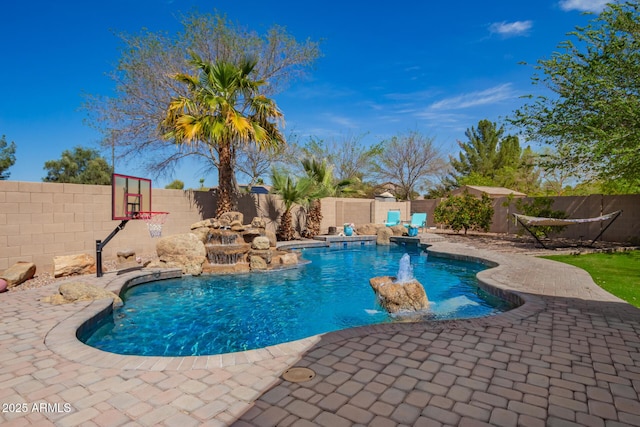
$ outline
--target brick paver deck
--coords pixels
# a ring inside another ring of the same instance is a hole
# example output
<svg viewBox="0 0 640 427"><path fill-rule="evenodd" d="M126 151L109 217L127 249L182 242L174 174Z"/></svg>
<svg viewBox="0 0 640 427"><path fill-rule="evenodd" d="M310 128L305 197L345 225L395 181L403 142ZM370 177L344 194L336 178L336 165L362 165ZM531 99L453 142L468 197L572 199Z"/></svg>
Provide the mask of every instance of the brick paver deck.
<svg viewBox="0 0 640 427"><path fill-rule="evenodd" d="M500 265L478 274L483 284L521 297L525 304L507 313L488 318L449 322L388 324L346 330L255 351L215 356L170 358L111 355L84 345L75 338L75 331L84 321L109 306L107 301L54 306L37 301L41 297L55 292L55 287L0 294L0 424L10 426L34 425L81 426L161 425L182 427L203 425L272 426L425 426L454 425L540 426L544 425L581 426L640 425L640 311L598 288L583 270L533 257L477 250L441 241L431 250L463 257L480 257ZM293 366L309 367L317 374L310 382L290 383L279 376ZM140 273L109 274L101 278L81 278L114 290Z"/></svg>

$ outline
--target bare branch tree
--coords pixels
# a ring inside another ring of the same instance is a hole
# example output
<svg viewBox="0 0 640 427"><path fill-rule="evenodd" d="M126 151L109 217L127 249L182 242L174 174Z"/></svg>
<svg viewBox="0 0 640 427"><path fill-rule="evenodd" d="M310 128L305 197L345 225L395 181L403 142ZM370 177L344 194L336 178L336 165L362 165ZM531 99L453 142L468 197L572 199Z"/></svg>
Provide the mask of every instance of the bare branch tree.
<svg viewBox="0 0 640 427"><path fill-rule="evenodd" d="M275 150L260 150L256 145L247 145L237 152L237 156L235 166L235 170L245 175L249 178L249 186L255 185L261 177L267 177L272 167L281 160L287 147L279 147Z"/></svg>
<svg viewBox="0 0 640 427"><path fill-rule="evenodd" d="M311 137L304 145L296 144L289 150L288 161L293 168L300 174L305 173L300 169L300 158L314 158L318 160L324 160L333 169L335 178L339 181L350 180L361 180L370 175L373 169L373 161L382 151L382 143L367 147L362 141L367 134L355 135L350 134L340 138L336 138L325 141Z"/></svg>
<svg viewBox="0 0 640 427"><path fill-rule="evenodd" d="M195 156L203 159L206 168L219 168L218 153L205 144L195 144L191 147L179 146L163 138L159 127L171 99L188 95L186 88L172 77L179 73L189 73L187 59L190 53L196 53L205 60L213 62L220 60L236 63L242 58L249 56L259 58L253 79L269 82L264 94L272 95L285 88L290 81L300 77L319 55L318 43L310 40L299 43L281 27L275 25L263 35L250 31L218 14L210 15L193 13L182 18L183 31L175 35L158 32L143 31L139 35L119 34L122 43L121 56L114 71L109 75L116 84L114 97L96 95L88 96L84 106L88 113L89 124L102 132L104 145L115 150L119 159L139 162L154 176L169 176L180 161L186 157Z"/></svg>
<svg viewBox="0 0 640 427"><path fill-rule="evenodd" d="M446 163L438 149L434 145L434 138L428 138L415 131L405 135L397 136L383 142L384 150L375 166L375 174L380 182L392 182L396 187L396 197L405 200L413 200L417 194L418 190L425 190L434 184L430 181L438 177L441 171L446 167Z"/></svg>

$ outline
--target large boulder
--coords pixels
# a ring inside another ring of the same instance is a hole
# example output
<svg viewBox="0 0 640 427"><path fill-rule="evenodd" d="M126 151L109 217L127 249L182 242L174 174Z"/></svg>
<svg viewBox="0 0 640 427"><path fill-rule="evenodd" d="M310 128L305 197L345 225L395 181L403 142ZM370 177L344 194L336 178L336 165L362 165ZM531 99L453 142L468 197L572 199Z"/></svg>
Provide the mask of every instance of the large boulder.
<svg viewBox="0 0 640 427"><path fill-rule="evenodd" d="M200 228L192 229L190 232L195 235L199 240L205 244L209 242L208 241L210 233L210 228L206 227L207 228L203 227L204 228Z"/></svg>
<svg viewBox="0 0 640 427"><path fill-rule="evenodd" d="M298 262L298 256L294 253L285 253L280 256L280 264L285 265L296 265Z"/></svg>
<svg viewBox="0 0 640 427"><path fill-rule="evenodd" d="M261 217L254 217L251 223L251 227L261 229L265 229L266 227L266 221Z"/></svg>
<svg viewBox="0 0 640 427"><path fill-rule="evenodd" d="M132 249L123 249L116 252L117 258L117 269L123 269L128 268L137 267L140 262L141 264L141 259L137 257L135 251Z"/></svg>
<svg viewBox="0 0 640 427"><path fill-rule="evenodd" d="M271 247L271 243L268 237L264 236L258 236L253 239L253 240L251 245L252 249L261 250L267 250Z"/></svg>
<svg viewBox="0 0 640 427"><path fill-rule="evenodd" d="M390 227L382 227L377 230L377 237L376 241L377 245L390 245L390 239L393 235L393 232Z"/></svg>
<svg viewBox="0 0 640 427"><path fill-rule="evenodd" d="M147 267L172 268L181 268L184 274L198 275L202 273L202 266L207 260L206 255L207 255L204 243L194 233L188 233L169 236L160 239L156 246L156 250L159 261L152 263Z"/></svg>
<svg viewBox="0 0 640 427"><path fill-rule="evenodd" d="M250 259L257 256L263 258L263 260L267 263L265 264L270 264L272 261L273 256L273 252L269 249L263 250L252 249L248 254Z"/></svg>
<svg viewBox="0 0 640 427"><path fill-rule="evenodd" d="M402 236L406 234L407 232L407 228L402 225L394 225L396 226L389 227L392 231L394 236Z"/></svg>
<svg viewBox="0 0 640 427"><path fill-rule="evenodd" d="M231 224L235 221L237 221L241 224L243 224L243 220L244 216L241 212L231 211L233 212L228 212L221 214L218 218L218 220L222 223Z"/></svg>
<svg viewBox="0 0 640 427"><path fill-rule="evenodd" d="M219 224L216 219L210 218L191 224L190 229L193 230L201 228L219 228Z"/></svg>
<svg viewBox="0 0 640 427"><path fill-rule="evenodd" d="M114 293L92 285L81 282L67 282L69 283L64 283L59 286L59 293L51 296L42 298L41 301L50 303L55 305L71 303L79 301L91 301L105 298L109 298L113 299L113 307L118 307L123 304L122 299Z"/></svg>
<svg viewBox="0 0 640 427"><path fill-rule="evenodd" d="M207 219L194 223L190 227L190 232L195 235L204 243L208 243L210 229L214 228L220 228L219 222L215 219Z"/></svg>
<svg viewBox="0 0 640 427"><path fill-rule="evenodd" d="M6 283L6 289L14 287L34 277L36 271L36 267L35 263L19 261L0 274L0 279L3 279Z"/></svg>
<svg viewBox="0 0 640 427"><path fill-rule="evenodd" d="M379 229L385 227L384 224L375 224L369 223L367 224L361 224L357 225L357 231L358 235L377 235L378 228Z"/></svg>
<svg viewBox="0 0 640 427"><path fill-rule="evenodd" d="M261 236L264 234L264 230L259 229L255 228L246 228L245 230L241 232L241 235L244 242L247 243L251 244L256 237Z"/></svg>
<svg viewBox="0 0 640 427"><path fill-rule="evenodd" d="M266 270L268 267L266 260L262 257L257 255L250 255L249 257L250 265L250 269L253 270Z"/></svg>
<svg viewBox="0 0 640 427"><path fill-rule="evenodd" d="M232 220L229 226L232 231L244 231L245 229L245 228L241 221L237 220Z"/></svg>
<svg viewBox="0 0 640 427"><path fill-rule="evenodd" d="M197 236L192 233L185 233L183 234L177 234L161 238L156 245L156 250L157 254L160 259L168 259L175 256L200 257L206 257L206 252L204 244L199 240Z"/></svg>
<svg viewBox="0 0 640 427"><path fill-rule="evenodd" d="M381 306L390 313L396 313L404 311L416 311L428 308L428 300L423 286L416 279L401 283L397 283L395 277L389 276L383 276L381 277L375 277L370 279L370 284L376 295Z"/></svg>
<svg viewBox="0 0 640 427"><path fill-rule="evenodd" d="M58 278L62 277L78 275L91 274L96 273L96 266L95 259L91 256L87 254L77 254L73 255L57 256L53 258L54 266L54 277Z"/></svg>

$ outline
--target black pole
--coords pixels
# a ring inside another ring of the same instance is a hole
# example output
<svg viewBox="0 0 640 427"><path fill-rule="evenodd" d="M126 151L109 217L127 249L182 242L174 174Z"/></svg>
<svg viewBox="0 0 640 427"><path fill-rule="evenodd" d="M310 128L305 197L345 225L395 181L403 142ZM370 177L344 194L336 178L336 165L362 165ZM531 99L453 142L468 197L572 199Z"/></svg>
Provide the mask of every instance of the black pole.
<svg viewBox="0 0 640 427"><path fill-rule="evenodd" d="M104 241L96 240L96 271L97 277L103 277L102 262L102 250L111 239L120 231L124 228L129 220L122 220L120 224L116 227Z"/></svg>
<svg viewBox="0 0 640 427"><path fill-rule="evenodd" d="M539 243L541 244L543 248L548 249L546 245L538 238L536 234L525 225L523 221L521 221L519 217L514 214L513 214L517 220L538 242Z"/></svg>
<svg viewBox="0 0 640 427"><path fill-rule="evenodd" d="M604 233L613 223L618 217L622 212L622 210L621 210L616 213L616 214L611 220L607 226L603 229L601 231L595 238L591 241L590 246L593 246L594 244Z"/></svg>

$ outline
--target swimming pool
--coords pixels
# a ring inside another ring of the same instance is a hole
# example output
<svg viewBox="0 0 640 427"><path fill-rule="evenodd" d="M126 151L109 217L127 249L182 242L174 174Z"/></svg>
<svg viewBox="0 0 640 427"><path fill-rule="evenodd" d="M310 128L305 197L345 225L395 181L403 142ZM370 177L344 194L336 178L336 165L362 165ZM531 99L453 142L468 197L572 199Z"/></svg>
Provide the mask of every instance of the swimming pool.
<svg viewBox="0 0 640 427"><path fill-rule="evenodd" d="M400 258L406 253L410 254L414 277L423 284L430 302L428 319L450 319L469 318L496 314L512 308L508 303L485 293L477 287L476 273L486 267L482 264L430 257L418 247L364 245L345 249L318 248L302 250L304 258L310 262L295 269L238 275L189 277L148 283L130 288L123 294L124 306L99 321L94 329L86 331L80 339L87 344L105 351L121 354L155 356L210 355L255 349L299 339L326 332L358 326L398 321L379 307L369 283L370 277L396 275Z"/></svg>

